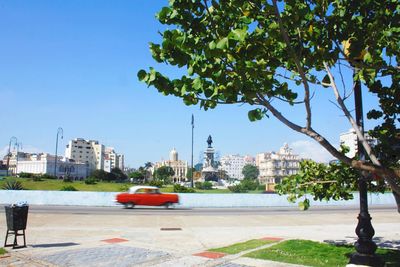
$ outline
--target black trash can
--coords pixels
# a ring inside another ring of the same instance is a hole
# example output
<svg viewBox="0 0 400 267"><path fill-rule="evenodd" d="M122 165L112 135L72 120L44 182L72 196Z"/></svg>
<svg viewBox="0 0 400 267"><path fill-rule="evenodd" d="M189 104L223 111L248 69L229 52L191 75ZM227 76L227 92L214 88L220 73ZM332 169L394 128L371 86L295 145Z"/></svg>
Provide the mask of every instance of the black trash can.
<svg viewBox="0 0 400 267"><path fill-rule="evenodd" d="M15 205L11 205L9 206L5 206L6 219L7 225L7 232L5 240L5 247L9 246L13 246L13 248L17 248L26 247L25 231L27 223L27 221L29 206L27 205L20 205L22 206ZM24 241L24 245L22 246L18 246L17 241L17 236L23 236ZM7 240L9 235L14 235L14 240L13 244L7 244ZM22 231L22 233L18 233L18 231Z"/></svg>

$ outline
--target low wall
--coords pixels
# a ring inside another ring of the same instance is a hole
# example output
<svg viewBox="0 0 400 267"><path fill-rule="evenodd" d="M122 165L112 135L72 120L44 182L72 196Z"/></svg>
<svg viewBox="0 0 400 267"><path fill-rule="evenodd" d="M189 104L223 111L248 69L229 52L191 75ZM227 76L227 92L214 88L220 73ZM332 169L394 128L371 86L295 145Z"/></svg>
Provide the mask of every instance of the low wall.
<svg viewBox="0 0 400 267"><path fill-rule="evenodd" d="M0 204L11 204L21 202L26 202L31 205L60 205L83 206L115 206L119 204L114 202L115 197L118 192L86 192L80 191L76 192L62 191L15 190L0 190ZM289 203L285 196L280 196L276 194L207 194L192 193L188 194L178 194L180 198L180 203L177 207L188 208L198 208L202 207L207 208L230 207L284 207L297 206L297 203ZM391 205L396 206L392 193L380 194L371 193L368 195L369 205ZM314 201L310 199L311 206L336 206L340 205L355 206L359 206L359 196L356 192L354 199L346 201Z"/></svg>

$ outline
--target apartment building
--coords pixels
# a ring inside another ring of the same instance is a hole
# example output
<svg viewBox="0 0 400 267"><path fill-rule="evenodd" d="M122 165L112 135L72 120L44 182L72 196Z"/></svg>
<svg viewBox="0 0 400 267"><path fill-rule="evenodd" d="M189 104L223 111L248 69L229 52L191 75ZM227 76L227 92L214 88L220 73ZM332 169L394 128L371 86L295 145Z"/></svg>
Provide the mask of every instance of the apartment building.
<svg viewBox="0 0 400 267"><path fill-rule="evenodd" d="M250 164L254 163L254 158L253 158L249 156L243 156L236 154L234 155L225 155L220 158L220 164L219 169L224 170L229 178L234 179L242 180L244 179L244 175L242 173L243 168L246 164Z"/></svg>
<svg viewBox="0 0 400 267"><path fill-rule="evenodd" d="M355 131L352 127L348 132L340 134L340 144L343 145L347 146L349 148L349 152L345 154L348 157L353 158L358 152L358 148L357 141L358 139ZM377 143L377 139L370 137L367 132L366 133L365 131L364 136L371 147L375 146Z"/></svg>
<svg viewBox="0 0 400 267"><path fill-rule="evenodd" d="M285 143L283 147L280 148L279 152L269 152L261 153L256 155L256 165L259 169L259 175L258 179L261 184L275 184L280 183L281 179L289 175L295 174L299 171L301 158L296 154L293 153L291 148Z"/></svg>
<svg viewBox="0 0 400 267"><path fill-rule="evenodd" d="M73 140L70 140L67 146L65 152L65 157L73 160L77 162L82 162L88 164L90 171L101 169L110 172L113 168L117 167L123 170L124 168L124 159L123 155L117 154L112 147L106 147L102 144L95 140L86 140L82 138L77 138Z"/></svg>

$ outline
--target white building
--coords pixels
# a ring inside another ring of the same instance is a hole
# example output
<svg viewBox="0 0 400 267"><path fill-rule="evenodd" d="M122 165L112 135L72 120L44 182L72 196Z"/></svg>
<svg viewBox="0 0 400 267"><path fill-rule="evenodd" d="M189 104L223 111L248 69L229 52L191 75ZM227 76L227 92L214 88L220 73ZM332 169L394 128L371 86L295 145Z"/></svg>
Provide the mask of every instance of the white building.
<svg viewBox="0 0 400 267"><path fill-rule="evenodd" d="M155 171L156 169L162 166L168 166L172 168L174 172L174 176L172 178L174 183L175 182L182 182L186 180L186 178L188 170L188 165L187 161L183 161L178 159L178 152L177 152L174 147L170 152L169 156L169 160L165 160L160 162L155 162L154 167Z"/></svg>
<svg viewBox="0 0 400 267"><path fill-rule="evenodd" d="M34 154L24 153L23 157L18 156L18 160L17 162L15 153L10 159L11 166L10 171L13 174L25 173L42 174L54 175L54 172L56 172L56 176L60 178L67 177L71 177L72 179L79 180L86 178L89 174L89 169L87 164L75 162L58 156L56 168L55 170L55 156L45 153Z"/></svg>
<svg viewBox="0 0 400 267"><path fill-rule="evenodd" d="M340 145L344 145L350 149L348 153L346 153L346 157L352 158L356 156L358 151L357 140L357 136L355 131L352 127L348 132L340 134ZM375 146L377 144L377 140L376 139L369 136L367 132L366 133L365 131L364 136L371 147Z"/></svg>
<svg viewBox="0 0 400 267"><path fill-rule="evenodd" d="M81 162L85 163L89 165L90 172L97 169L101 169L110 172L114 168L119 167L122 171L124 168L124 159L123 155L115 153L114 148L104 146L97 141L93 140L87 140L80 138L76 138L78 139L71 140L66 147L65 153L65 157L73 160L77 162Z"/></svg>
<svg viewBox="0 0 400 267"><path fill-rule="evenodd" d="M256 165L259 169L259 175L258 179L261 184L266 184L268 183L273 184L280 183L281 179L289 175L296 174L299 170L301 158L297 154L293 154L291 149L289 148L288 144L284 144L280 149L278 153L272 152L261 153L256 155Z"/></svg>
<svg viewBox="0 0 400 267"><path fill-rule="evenodd" d="M253 158L249 156L241 156L237 154L235 155L226 155L221 157L220 160L221 166L220 164L219 168L225 171L229 178L235 179L242 180L244 179L244 175L242 173L243 168L246 164L250 164L254 163L254 158Z"/></svg>

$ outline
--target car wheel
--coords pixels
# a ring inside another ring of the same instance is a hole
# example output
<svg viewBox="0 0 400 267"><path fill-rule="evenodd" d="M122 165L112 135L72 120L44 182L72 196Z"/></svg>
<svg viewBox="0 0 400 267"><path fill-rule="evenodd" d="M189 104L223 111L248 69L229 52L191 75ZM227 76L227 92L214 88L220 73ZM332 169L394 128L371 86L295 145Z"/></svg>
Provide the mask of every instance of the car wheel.
<svg viewBox="0 0 400 267"><path fill-rule="evenodd" d="M164 205L166 209L173 207L173 203L169 202L166 202Z"/></svg>
<svg viewBox="0 0 400 267"><path fill-rule="evenodd" d="M133 202L129 202L124 204L125 206L125 208L130 209L134 208L135 204Z"/></svg>

